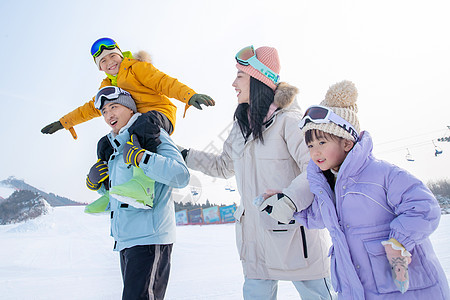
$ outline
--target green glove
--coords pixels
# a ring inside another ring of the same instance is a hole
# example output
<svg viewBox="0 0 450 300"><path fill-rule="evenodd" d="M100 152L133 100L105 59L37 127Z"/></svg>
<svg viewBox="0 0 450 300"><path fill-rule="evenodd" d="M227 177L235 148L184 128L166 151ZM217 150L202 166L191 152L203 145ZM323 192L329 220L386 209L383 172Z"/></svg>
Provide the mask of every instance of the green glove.
<svg viewBox="0 0 450 300"><path fill-rule="evenodd" d="M213 106L215 105L215 101L209 96L204 94L194 94L190 99L188 102L189 105L191 105L200 110L202 110L201 104L205 105L206 106Z"/></svg>
<svg viewBox="0 0 450 300"><path fill-rule="evenodd" d="M48 125L43 128L42 128L41 132L44 134L52 134L57 131L64 128L60 121L56 121Z"/></svg>

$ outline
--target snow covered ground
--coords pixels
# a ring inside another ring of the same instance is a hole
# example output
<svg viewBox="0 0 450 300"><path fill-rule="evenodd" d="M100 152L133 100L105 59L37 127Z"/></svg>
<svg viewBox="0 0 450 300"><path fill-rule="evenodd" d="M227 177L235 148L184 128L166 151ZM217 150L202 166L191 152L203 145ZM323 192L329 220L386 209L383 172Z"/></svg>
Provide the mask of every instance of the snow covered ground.
<svg viewBox="0 0 450 300"><path fill-rule="evenodd" d="M109 219L107 215L99 216L91 216L83 213L84 207L57 207L50 214L25 223L0 226L0 299L6 300L13 299L84 299L101 300L120 299L122 286L118 254L112 251L112 240L109 236ZM240 263L235 246L234 224L223 225L193 226L177 227L177 242L174 247L172 261L172 270L166 299L242 299L242 290L243 277ZM436 251L441 260L448 278L450 277L450 253L448 249L450 245L450 215L443 215L438 229L431 237ZM280 299L299 299L298 294L290 282L280 282L278 295Z"/></svg>
<svg viewBox="0 0 450 300"><path fill-rule="evenodd" d="M9 197L14 191L14 189L8 187L4 187L4 186L0 184L0 197L5 199Z"/></svg>

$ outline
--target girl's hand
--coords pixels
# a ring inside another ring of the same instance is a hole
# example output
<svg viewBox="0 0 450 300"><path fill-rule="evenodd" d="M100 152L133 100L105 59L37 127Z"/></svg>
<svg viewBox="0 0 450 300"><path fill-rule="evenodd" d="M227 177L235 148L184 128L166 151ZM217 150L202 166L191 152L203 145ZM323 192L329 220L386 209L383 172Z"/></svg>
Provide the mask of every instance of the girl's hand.
<svg viewBox="0 0 450 300"><path fill-rule="evenodd" d="M409 287L409 281L408 266L411 262L411 256L402 256L402 250L398 250L394 249L390 243L384 245L388 261L391 266L392 270L392 277L396 286L401 293L405 293Z"/></svg>

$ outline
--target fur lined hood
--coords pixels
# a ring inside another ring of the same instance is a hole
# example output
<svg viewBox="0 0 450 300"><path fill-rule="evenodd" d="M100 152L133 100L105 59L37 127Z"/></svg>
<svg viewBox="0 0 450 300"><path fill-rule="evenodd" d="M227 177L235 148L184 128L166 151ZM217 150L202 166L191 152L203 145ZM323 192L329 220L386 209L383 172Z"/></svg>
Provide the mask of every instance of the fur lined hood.
<svg viewBox="0 0 450 300"><path fill-rule="evenodd" d="M143 50L141 50L136 53L133 53L133 58L139 61L148 62L148 63L152 63L151 57L149 53Z"/></svg>
<svg viewBox="0 0 450 300"><path fill-rule="evenodd" d="M280 108L286 108L293 104L294 100L295 100L296 96L299 92L298 88L289 84L285 82L280 82L277 87L275 91L274 100L274 104Z"/></svg>

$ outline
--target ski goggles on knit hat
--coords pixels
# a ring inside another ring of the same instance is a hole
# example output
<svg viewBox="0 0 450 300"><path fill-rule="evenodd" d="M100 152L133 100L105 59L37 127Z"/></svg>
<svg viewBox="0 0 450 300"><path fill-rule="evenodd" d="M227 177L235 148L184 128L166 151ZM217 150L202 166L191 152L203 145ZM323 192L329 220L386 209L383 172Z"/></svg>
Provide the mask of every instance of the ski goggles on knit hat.
<svg viewBox="0 0 450 300"><path fill-rule="evenodd" d="M247 66L250 65L272 81L274 84L278 84L280 77L277 73L272 70L257 59L255 50L253 45L246 47L242 49L237 53L235 57L237 62L241 65Z"/></svg>
<svg viewBox="0 0 450 300"><path fill-rule="evenodd" d="M313 105L307 109L302 119L299 124L300 129L303 129L307 123L312 122L318 124L329 123L333 123L346 131L351 134L353 138L357 141L358 139L358 134L354 127L347 121L335 113L329 108L324 106L317 105Z"/></svg>
<svg viewBox="0 0 450 300"><path fill-rule="evenodd" d="M101 38L94 42L94 43L91 48L91 55L95 58L99 56L105 48L111 50L118 47L117 43L112 39L110 38Z"/></svg>
<svg viewBox="0 0 450 300"><path fill-rule="evenodd" d="M136 113L136 106L131 94L124 90L120 88L113 86L107 86L99 90L96 96L94 101L94 105L96 109L101 110L105 103L106 102L115 102L123 105L131 109Z"/></svg>

